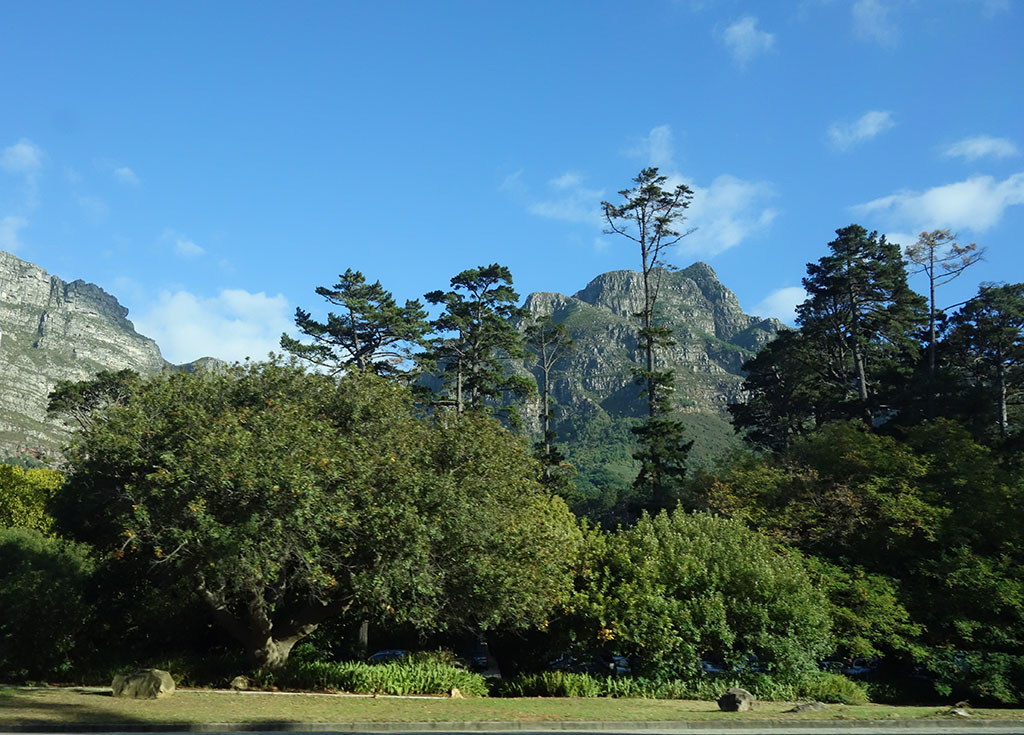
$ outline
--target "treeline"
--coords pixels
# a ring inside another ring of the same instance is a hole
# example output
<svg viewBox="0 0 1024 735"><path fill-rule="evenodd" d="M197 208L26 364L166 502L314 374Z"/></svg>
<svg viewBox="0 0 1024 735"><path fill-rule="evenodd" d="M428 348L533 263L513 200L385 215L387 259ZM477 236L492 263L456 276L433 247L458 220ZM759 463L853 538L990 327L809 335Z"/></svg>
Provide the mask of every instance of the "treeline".
<svg viewBox="0 0 1024 735"><path fill-rule="evenodd" d="M753 448L687 480L676 497L684 508L738 519L783 544L806 554L831 605L840 658L871 657L894 675L930 677L940 689L1019 702L1024 682L1024 435L1019 424L1024 387L1024 284L988 284L952 314L936 308L935 290L977 261L975 246L959 246L947 231L924 233L904 257L897 246L855 224L839 230L826 255L808 267L803 283L809 297L798 307L797 329L783 333L745 366L748 401L732 407L735 427ZM907 286L907 266L916 266L929 282L930 299L923 298Z"/></svg>
<svg viewBox="0 0 1024 735"><path fill-rule="evenodd" d="M691 683L723 674L757 690L847 697L859 687L820 667L870 669L869 692L877 700L969 695L973 702L1024 702L1024 474L1019 416L1024 379L1024 285L988 285L949 316L935 307L934 289L969 267L979 252L944 233L925 233L908 257L930 277L932 299L912 292L900 248L856 225L839 230L826 256L809 266L798 323L746 364L748 402L734 407L734 424L749 446L701 472L687 473L688 440L676 409L675 382L658 357L672 337L656 317L663 249L685 235L686 187L667 191L657 169L645 169L617 205L603 203L609 229L639 244L645 285L644 311L638 315L638 396L647 416L633 431L638 478L614 508L618 525L599 526L573 513L573 475L550 428L550 386L572 340L553 322L524 323L508 270L497 264L464 271L425 298L441 311L431 322L418 300L399 305L386 290L352 270L317 292L339 310L321 321L299 308L295 320L306 340L282 339L295 358L144 379L127 371L55 388L50 409L77 426L60 471L0 467L0 678L104 679L113 669L172 656L184 667L219 660L223 673L274 671L361 655L359 629L450 645L461 638L487 636L507 673L537 671L553 659L626 656L637 680L675 683L622 691L695 691ZM517 429L515 402L533 391L540 398L542 433L530 446ZM534 353L536 386L508 371L508 358Z"/></svg>

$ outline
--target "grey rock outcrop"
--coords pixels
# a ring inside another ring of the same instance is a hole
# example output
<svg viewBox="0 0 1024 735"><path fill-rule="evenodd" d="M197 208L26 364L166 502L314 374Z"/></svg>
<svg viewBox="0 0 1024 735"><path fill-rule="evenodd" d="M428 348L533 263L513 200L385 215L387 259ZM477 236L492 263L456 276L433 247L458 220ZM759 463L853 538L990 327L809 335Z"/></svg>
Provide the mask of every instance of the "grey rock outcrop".
<svg viewBox="0 0 1024 735"><path fill-rule="evenodd" d="M114 697L138 699L156 699L171 696L175 691L175 684L171 675L166 671L158 669L140 669L130 674L115 676L112 683L112 693Z"/></svg>
<svg viewBox="0 0 1024 735"><path fill-rule="evenodd" d="M744 314L735 295L720 283L709 265L699 262L676 272L660 271L661 280L657 303L657 322L670 328L676 345L658 352L658 369L672 369L676 372L677 394L685 411L710 413L725 418L727 406L741 398L742 364L784 329L782 322ZM534 316L551 316L554 321L565 325L576 343L574 351L560 368L552 389L554 396L567 413L603 411L611 415L631 415L643 409L631 370L641 359L637 337L638 323L635 315L643 309L642 275L624 269L601 274L571 297L555 293L532 293L523 305Z"/></svg>
<svg viewBox="0 0 1024 735"><path fill-rule="evenodd" d="M89 380L99 371L129 369L147 375L173 367L163 359L156 343L137 332L127 317L128 311L115 298L96 285L79 280L68 283L37 266L0 250L0 455L31 454L55 455L67 437L67 427L45 416L48 394L59 380Z"/></svg>

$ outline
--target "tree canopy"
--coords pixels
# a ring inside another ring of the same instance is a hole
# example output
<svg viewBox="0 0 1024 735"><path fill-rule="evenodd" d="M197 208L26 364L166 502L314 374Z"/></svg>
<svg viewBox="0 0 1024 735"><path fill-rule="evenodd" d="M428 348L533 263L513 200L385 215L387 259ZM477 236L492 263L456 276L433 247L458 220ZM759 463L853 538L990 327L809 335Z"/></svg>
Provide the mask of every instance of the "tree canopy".
<svg viewBox="0 0 1024 735"><path fill-rule="evenodd" d="M438 430L412 417L408 392L371 374L353 373L338 381L288 365L268 363L239 366L220 373L173 374L142 381L127 404L109 409L78 434L69 451L69 478L56 509L61 531L116 556L149 558L153 573L188 582L216 620L263 667L282 666L292 646L324 620L349 610L419 626L486 628L500 621L513 626L535 624L563 591L575 533L569 510L540 487L537 468L520 441L484 417ZM473 605L455 610L449 600L473 599ZM516 518L522 526L507 525L506 518Z"/></svg>

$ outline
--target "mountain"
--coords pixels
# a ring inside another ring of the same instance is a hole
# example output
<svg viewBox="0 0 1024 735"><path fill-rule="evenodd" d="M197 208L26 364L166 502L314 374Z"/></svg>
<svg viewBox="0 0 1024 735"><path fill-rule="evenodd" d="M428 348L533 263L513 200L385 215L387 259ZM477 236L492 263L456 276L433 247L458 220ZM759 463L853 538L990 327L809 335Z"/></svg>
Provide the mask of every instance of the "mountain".
<svg viewBox="0 0 1024 735"><path fill-rule="evenodd" d="M542 292L529 294L524 305L533 316L547 316L566 326L575 343L573 352L559 365L550 388L559 408L554 427L571 462L580 470L578 486L590 498L620 493L635 476L630 428L641 421L646 407L631 371L643 358L637 342L638 321L635 315L643 309L643 286L641 273L624 270L601 274L572 296ZM742 364L786 327L779 321L744 314L735 295L720 282L711 266L699 262L679 271L661 271L655 322L671 329L675 346L657 351L656 369L675 371L678 411L695 443L692 455L695 465L709 460L735 443L726 407L741 398ZM523 372L532 371L529 361L516 367Z"/></svg>
<svg viewBox="0 0 1024 735"><path fill-rule="evenodd" d="M27 453L55 454L67 436L67 427L46 417L47 394L59 380L88 380L101 370L131 369L148 376L166 370L193 369L198 362L178 367L164 360L155 341L137 333L124 306L98 286L78 280L69 283L8 253L0 252L0 456ZM590 496L619 493L635 476L630 428L642 420L644 405L631 371L639 359L636 313L642 310L642 278L636 271L615 271L599 275L576 294L532 293L524 300L527 311L565 324L575 341L575 349L554 372L552 391L559 409L555 427L571 460L580 470L580 488ZM680 414L695 441L694 461L698 463L722 451L735 442L725 407L740 398L741 364L783 329L781 322L745 315L733 293L720 283L708 264L698 263L680 271L661 271L657 319L671 329L676 345L658 353L658 368L675 370ZM537 404L526 410L527 428L539 429ZM514 368L529 375L532 365L525 361Z"/></svg>
<svg viewBox="0 0 1024 735"><path fill-rule="evenodd" d="M48 393L59 380L89 380L99 371L129 368L143 374L154 374L166 369L184 369L164 361L156 342L137 333L127 317L128 311L115 298L96 285L79 280L68 283L36 266L0 250L0 456L52 454L57 451L67 436L66 428L46 417Z"/></svg>

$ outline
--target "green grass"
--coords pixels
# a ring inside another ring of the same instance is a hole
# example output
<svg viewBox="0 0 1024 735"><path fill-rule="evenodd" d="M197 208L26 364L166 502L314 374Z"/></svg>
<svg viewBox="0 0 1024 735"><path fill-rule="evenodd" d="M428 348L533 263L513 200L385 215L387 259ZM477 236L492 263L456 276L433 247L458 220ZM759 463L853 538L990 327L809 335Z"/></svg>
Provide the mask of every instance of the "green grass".
<svg viewBox="0 0 1024 735"><path fill-rule="evenodd" d="M775 722L798 720L893 720L950 719L941 708L870 705L852 706L834 705L823 711L800 714L784 714L790 703L765 703L752 713L721 713L714 702L679 700L536 698L503 699L489 698L406 698L296 694L255 694L179 691L170 698L159 700L115 700L108 691L90 691L78 688L33 690L10 688L0 690L0 730L6 725L201 723L206 722L229 723L323 722L346 723L419 722L560 722L629 721L643 722L769 720ZM979 718L1024 721L1024 710L975 710Z"/></svg>

